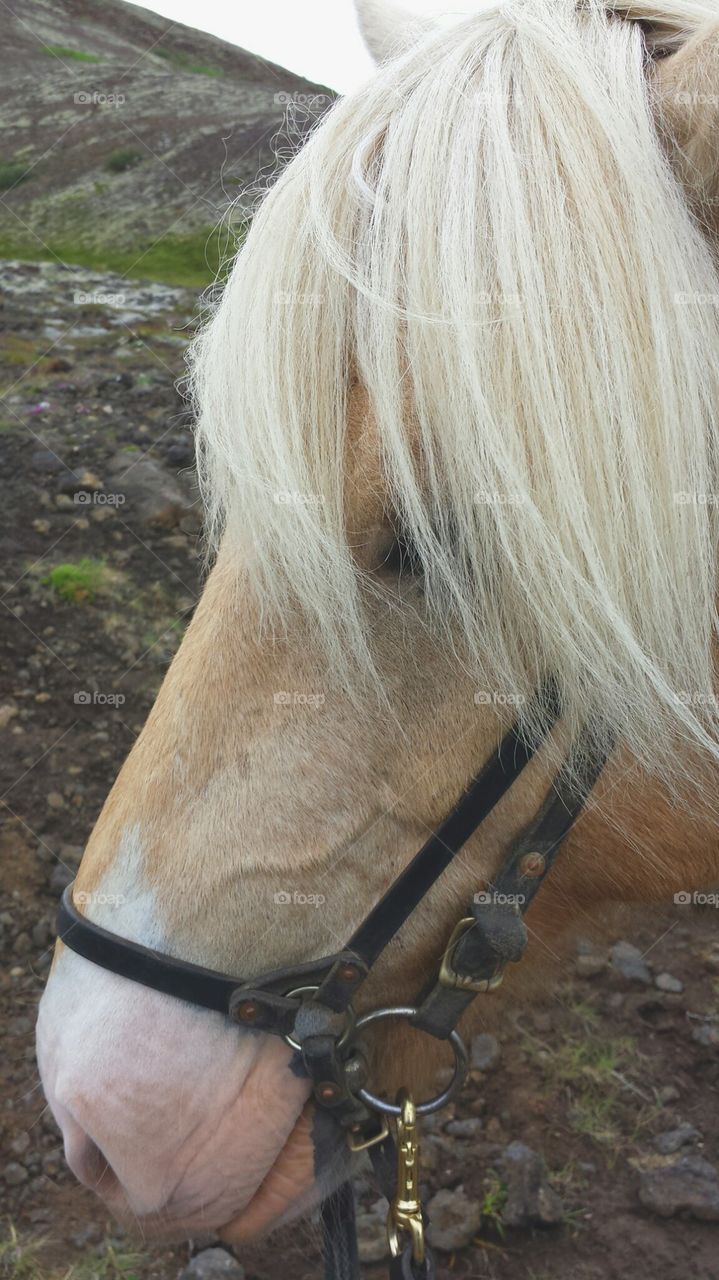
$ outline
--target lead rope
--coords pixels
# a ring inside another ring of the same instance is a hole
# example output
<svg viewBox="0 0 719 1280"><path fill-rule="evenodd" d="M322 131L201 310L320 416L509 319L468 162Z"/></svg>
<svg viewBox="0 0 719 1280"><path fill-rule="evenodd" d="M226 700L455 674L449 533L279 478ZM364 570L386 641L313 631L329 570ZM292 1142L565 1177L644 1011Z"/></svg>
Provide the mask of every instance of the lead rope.
<svg viewBox="0 0 719 1280"><path fill-rule="evenodd" d="M321 1209L321 1221L324 1257L325 1280L359 1280L360 1272L356 1227L356 1215L354 1193L351 1183L346 1181L323 1201Z"/></svg>

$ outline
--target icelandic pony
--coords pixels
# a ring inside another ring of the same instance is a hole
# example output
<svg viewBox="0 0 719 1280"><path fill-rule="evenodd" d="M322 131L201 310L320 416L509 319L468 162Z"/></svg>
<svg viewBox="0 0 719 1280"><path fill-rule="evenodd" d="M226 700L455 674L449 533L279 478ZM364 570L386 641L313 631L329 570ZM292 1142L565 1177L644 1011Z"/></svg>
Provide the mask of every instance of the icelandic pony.
<svg viewBox="0 0 719 1280"><path fill-rule="evenodd" d="M326 954L342 943L455 800L511 720L530 718L531 694L548 675L557 680L564 710L560 729L412 917L367 985L366 1001L391 1003L430 974L467 899L491 877L509 840L526 824L582 726L591 725L597 750L613 742L612 759L530 916L529 958L466 1019L465 1031L527 994L529 980L551 983L549 957L572 922L615 901L653 900L712 882L719 869L714 798L719 754L715 689L719 403L718 147L719 8L706 0L641 0L604 6L597 0L506 0L452 23L412 25L376 2L362 5L363 27L385 62L372 80L333 108L263 201L215 313L192 352L200 467L217 558L198 608L147 722L106 803L82 861L75 892L90 918L133 940L244 976ZM72 1167L121 1217L168 1236L215 1229L237 1241L304 1211L342 1174L346 1152L315 1160L309 1088L286 1046L95 967L60 946L39 1015L41 1077ZM383 1084L422 1084L439 1065L440 1046L378 1031L372 1064Z"/></svg>

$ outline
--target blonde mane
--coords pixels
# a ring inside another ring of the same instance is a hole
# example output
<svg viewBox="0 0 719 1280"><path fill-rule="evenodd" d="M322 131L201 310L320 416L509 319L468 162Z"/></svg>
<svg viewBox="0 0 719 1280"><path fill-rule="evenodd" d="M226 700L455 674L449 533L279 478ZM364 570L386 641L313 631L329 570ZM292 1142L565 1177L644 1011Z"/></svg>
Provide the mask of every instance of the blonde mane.
<svg viewBox="0 0 719 1280"><path fill-rule="evenodd" d="M365 585L345 536L344 499L347 399L353 375L366 388L381 445L389 516L412 542L422 562L428 625L442 627L487 688L511 689L520 704L544 672L558 677L570 728L595 715L649 769L674 782L691 747L719 761L714 671L719 513L719 275L711 250L666 159L654 117L643 21L671 48L719 13L717 5L681 0L606 8L595 0L507 0L429 35L332 109L262 202L214 316L194 346L192 376L197 403L202 479L214 538L225 532L273 623L301 607L332 655L366 664L372 648L365 608Z"/></svg>

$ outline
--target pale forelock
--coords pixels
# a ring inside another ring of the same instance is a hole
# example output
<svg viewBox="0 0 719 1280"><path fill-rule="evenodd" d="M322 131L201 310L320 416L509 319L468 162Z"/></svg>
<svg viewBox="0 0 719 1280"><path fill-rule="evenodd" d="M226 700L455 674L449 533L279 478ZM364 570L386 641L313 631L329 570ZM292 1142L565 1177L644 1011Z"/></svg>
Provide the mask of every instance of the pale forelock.
<svg viewBox="0 0 719 1280"><path fill-rule="evenodd" d="M271 621L299 608L312 620L332 656L353 654L362 666L371 650L360 578L345 538L343 480L349 370L367 388L382 446L389 510L422 557L428 613L487 680L527 698L541 671L558 677L571 726L597 712L647 767L674 779L686 746L718 757L712 661L717 622L719 331L719 280L712 256L662 152L647 87L646 38L638 22L618 20L596 2L509 0L428 37L331 110L260 206L216 312L193 349L203 486L214 536L226 530ZM657 25L665 42L682 39L719 12L719 6L682 0L662 6L637 0L621 12Z"/></svg>

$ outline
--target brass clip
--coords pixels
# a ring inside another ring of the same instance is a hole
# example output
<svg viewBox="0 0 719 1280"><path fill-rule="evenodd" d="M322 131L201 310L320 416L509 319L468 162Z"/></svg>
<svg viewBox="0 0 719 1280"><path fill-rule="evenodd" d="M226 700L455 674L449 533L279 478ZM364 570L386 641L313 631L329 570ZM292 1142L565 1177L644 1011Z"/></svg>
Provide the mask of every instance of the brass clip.
<svg viewBox="0 0 719 1280"><path fill-rule="evenodd" d="M389 1126L387 1117L382 1115L376 1130L368 1135L359 1126L355 1129L349 1129L347 1136L347 1142L350 1150L356 1153L361 1152L384 1141L389 1136Z"/></svg>
<svg viewBox="0 0 719 1280"><path fill-rule="evenodd" d="M407 1233L411 1236L413 1262L418 1265L422 1264L425 1256L424 1227L419 1191L419 1146L416 1107L407 1089L402 1089L396 1098L402 1112L397 1118L397 1183L395 1195L390 1204L387 1222L387 1234L391 1255L397 1258L402 1252L401 1233Z"/></svg>

